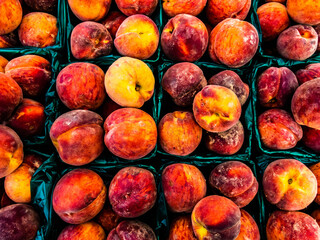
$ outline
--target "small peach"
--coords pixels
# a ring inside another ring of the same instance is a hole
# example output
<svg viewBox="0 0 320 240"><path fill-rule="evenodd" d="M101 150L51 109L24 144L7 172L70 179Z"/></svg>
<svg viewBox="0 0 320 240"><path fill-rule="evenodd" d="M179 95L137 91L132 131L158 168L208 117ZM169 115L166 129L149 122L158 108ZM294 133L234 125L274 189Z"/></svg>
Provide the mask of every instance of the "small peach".
<svg viewBox="0 0 320 240"><path fill-rule="evenodd" d="M320 63L314 63L306 66L305 69L301 69L299 70L295 73L297 78L300 85L308 81L316 78L320 78Z"/></svg>
<svg viewBox="0 0 320 240"><path fill-rule="evenodd" d="M76 17L82 21L99 21L104 18L107 14L110 8L111 2L113 1L109 0L84 0L86 1L80 0L68 0L68 3L71 10L75 15Z"/></svg>
<svg viewBox="0 0 320 240"><path fill-rule="evenodd" d="M128 0L115 0L117 6L121 12L128 16L134 15L137 14L142 14L150 16L155 10L158 4L158 0L134 0L136 1Z"/></svg>
<svg viewBox="0 0 320 240"><path fill-rule="evenodd" d="M116 33L118 29L122 23L127 17L125 15L118 11L113 11L109 13L108 13L107 17L103 20L100 22L105 26L112 37L114 39L116 35Z"/></svg>

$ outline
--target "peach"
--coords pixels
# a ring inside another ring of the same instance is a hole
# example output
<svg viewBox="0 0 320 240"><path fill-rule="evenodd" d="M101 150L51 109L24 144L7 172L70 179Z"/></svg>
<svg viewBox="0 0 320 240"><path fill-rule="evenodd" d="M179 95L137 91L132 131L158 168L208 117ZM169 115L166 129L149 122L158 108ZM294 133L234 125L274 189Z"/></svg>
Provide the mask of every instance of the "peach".
<svg viewBox="0 0 320 240"><path fill-rule="evenodd" d="M7 66L8 60L7 59L0 55L0 72L4 73L6 71L4 71L6 64Z"/></svg>
<svg viewBox="0 0 320 240"><path fill-rule="evenodd" d="M41 12L33 12L24 16L18 30L19 39L23 46L29 46L42 48L55 45L58 32L57 19L56 17L50 14L45 13Z"/></svg>
<svg viewBox="0 0 320 240"><path fill-rule="evenodd" d="M238 19L243 20L245 19L250 9L251 5L251 0L247 0L243 1L239 0L230 1L208 0L206 10L206 14L207 18L211 24L216 25L227 18L234 18Z"/></svg>
<svg viewBox="0 0 320 240"><path fill-rule="evenodd" d="M112 210L111 206L105 207L107 206L105 206L96 217L95 219L103 228L106 232L110 232L113 228L116 228L119 223L122 219L121 217Z"/></svg>
<svg viewBox="0 0 320 240"><path fill-rule="evenodd" d="M103 131L102 126L103 120L100 115L97 114L88 110L73 110L58 117L54 122L50 130L50 137L53 144L57 150L62 161L70 165L79 166L87 164L95 160L102 152L104 148L103 141Z"/></svg>
<svg viewBox="0 0 320 240"><path fill-rule="evenodd" d="M0 239L20 240L22 239L26 240L30 240L35 239L37 232L40 227L40 218L38 214L34 209L34 208L28 205L24 204L15 204L0 209Z"/></svg>
<svg viewBox="0 0 320 240"><path fill-rule="evenodd" d="M266 234L268 240L289 239L301 239L316 240L320 238L320 229L315 219L308 215L304 213L300 212L295 212L277 211L272 213L268 220L266 227Z"/></svg>
<svg viewBox="0 0 320 240"><path fill-rule="evenodd" d="M299 161L294 159L279 159L272 162L267 166L263 175L263 187L264 193L268 201L272 204L274 204L279 208L283 210L292 211L300 210L305 208L312 203L315 198L317 194L317 180L315 176L309 168Z"/></svg>
<svg viewBox="0 0 320 240"><path fill-rule="evenodd" d="M236 94L231 90L225 87L216 85L209 85L205 87L198 93L196 95L193 102L193 110L194 116L197 122L201 127L210 132L221 132L229 130L232 127L238 122L241 115L241 105L239 100Z"/></svg>
<svg viewBox="0 0 320 240"><path fill-rule="evenodd" d="M68 3L71 10L76 17L82 21L99 21L103 19L107 14L110 8L111 2L111 0L84 0L86 1L80 0L68 0Z"/></svg>
<svg viewBox="0 0 320 240"><path fill-rule="evenodd" d="M101 68L94 64L83 62L73 63L67 66L61 70L57 77L56 83L56 87L58 95L61 101L70 109L89 109L94 110L101 106L106 96L104 85L104 73Z"/></svg>
<svg viewBox="0 0 320 240"><path fill-rule="evenodd" d="M286 4L288 12L290 16L294 21L299 23L302 24L311 25L315 25L320 24L320 2L316 0L306 0L308 1L302 0L287 0Z"/></svg>
<svg viewBox="0 0 320 240"><path fill-rule="evenodd" d="M206 50L208 45L208 32L206 27L204 23L198 18L194 16L186 14L179 14L169 20L165 26L162 32L161 37L161 43L162 49L166 56L172 60L177 61L182 61L193 62L198 60L202 57Z"/></svg>
<svg viewBox="0 0 320 240"><path fill-rule="evenodd" d="M279 36L277 40L277 50L282 57L292 60L305 60L310 57L316 52L318 45L318 37L317 33L313 27L304 25L294 25L283 31Z"/></svg>
<svg viewBox="0 0 320 240"><path fill-rule="evenodd" d="M200 200L194 208L191 217L193 229L194 233L198 239L235 239L239 235L241 222L240 224L241 213L239 207L234 203L230 200L224 197L215 195L211 195Z"/></svg>
<svg viewBox="0 0 320 240"><path fill-rule="evenodd" d="M45 12L54 12L52 11L56 10L58 4L58 0L24 0L25 3L34 10L36 11Z"/></svg>
<svg viewBox="0 0 320 240"><path fill-rule="evenodd" d="M170 17L173 17L179 14L189 14L195 16L199 15L206 5L207 1L208 0L199 0L201 1L195 0L188 1L182 0L171 0L169 1L163 1L163 4L162 2L164 12Z"/></svg>
<svg viewBox="0 0 320 240"><path fill-rule="evenodd" d="M249 213L242 209L240 209L241 213L241 223L240 232L238 236L235 240L245 240L249 239L254 240L260 240L260 234L259 229L255 221Z"/></svg>
<svg viewBox="0 0 320 240"><path fill-rule="evenodd" d="M3 73L0 73L0 122L1 122L9 118L12 114L15 108L22 102L23 96L22 90L16 81L15 81L10 77L9 77Z"/></svg>
<svg viewBox="0 0 320 240"><path fill-rule="evenodd" d="M117 6L121 12L128 16L129 16L137 14L142 14L150 16L155 10L158 4L158 0L135 0L133 3L132 0L115 0Z"/></svg>
<svg viewBox="0 0 320 240"><path fill-rule="evenodd" d="M318 36L318 46L317 51L320 51L320 23L319 25L315 27L315 31L317 32Z"/></svg>
<svg viewBox="0 0 320 240"><path fill-rule="evenodd" d="M257 84L258 98L261 105L265 107L283 107L289 105L292 97L295 91L299 87L298 81L294 73L289 69L285 67L279 67L281 68L274 67L270 67L261 74L257 80Z"/></svg>
<svg viewBox="0 0 320 240"><path fill-rule="evenodd" d="M106 187L101 177L93 171L88 169L74 169L63 176L56 185L53 192L52 201L53 209L62 220L71 224L80 224L88 221L94 218L102 209L104 205L106 197Z"/></svg>
<svg viewBox="0 0 320 240"><path fill-rule="evenodd" d="M142 240L157 240L156 236L151 227L144 223L137 220L125 220L120 223L117 227L110 232L107 238L107 240L135 240L133 239Z"/></svg>
<svg viewBox="0 0 320 240"><path fill-rule="evenodd" d="M260 135L261 142L267 147L272 149L281 150L291 149L291 148L295 147L298 142L302 139L303 133L301 126L296 122L294 120L289 113L284 110L278 109L273 109L263 112L258 118L258 128Z"/></svg>
<svg viewBox="0 0 320 240"><path fill-rule="evenodd" d="M151 209L154 205L156 201L157 195L157 189L154 176L150 171L142 168L134 167L125 167L118 172L113 178L110 184L109 189L109 200L113 210L121 217L130 218L134 218L138 217L142 215Z"/></svg>
<svg viewBox="0 0 320 240"><path fill-rule="evenodd" d="M175 219L172 223L170 227L169 237L168 240L197 240L197 239L194 235L192 227L191 216L189 215L184 215L186 216L181 216Z"/></svg>
<svg viewBox="0 0 320 240"><path fill-rule="evenodd" d="M15 32L11 32L9 33L4 35L0 35L0 48L8 48L18 46L19 44L18 34Z"/></svg>
<svg viewBox="0 0 320 240"><path fill-rule="evenodd" d="M35 55L25 55L13 59L6 65L5 70L5 75L9 76L15 80L19 85L22 89L24 97L38 97L46 92L46 90L51 79L51 63L43 57Z"/></svg>
<svg viewBox="0 0 320 240"><path fill-rule="evenodd" d="M162 185L165 198L170 210L174 212L191 212L193 208L201 199L205 197L207 188L206 185L206 181L203 175L200 170L196 167L192 165L180 163L168 165L163 171L162 174Z"/></svg>
<svg viewBox="0 0 320 240"><path fill-rule="evenodd" d="M301 69L299 70L295 73L298 80L299 84L302 84L308 81L316 78L320 78L320 63L314 63L306 66L305 69Z"/></svg>
<svg viewBox="0 0 320 240"><path fill-rule="evenodd" d="M268 41L276 39L282 31L289 27L290 23L289 17L285 6L279 3L275 2L270 2L260 6L257 10L257 12L261 28L263 40Z"/></svg>
<svg viewBox="0 0 320 240"><path fill-rule="evenodd" d="M22 137L27 137L36 135L44 132L45 123L46 117L44 110L44 106L40 103L36 101L30 99L24 98L21 104L17 108L14 113L10 118L6 124L13 129Z"/></svg>
<svg viewBox="0 0 320 240"><path fill-rule="evenodd" d="M314 201L318 204L320 205L320 163L315 163L317 164L314 164L309 167L312 172L315 176L317 180L317 187L318 185L317 190L317 195Z"/></svg>
<svg viewBox="0 0 320 240"><path fill-rule="evenodd" d="M76 239L87 240L91 239L100 240L104 240L106 239L106 235L102 227L98 224L94 222L88 222L77 225L70 225L64 228L57 238L57 240L71 240Z"/></svg>
<svg viewBox="0 0 320 240"><path fill-rule="evenodd" d="M201 141L202 135L202 129L196 122L194 118L192 113L187 111L174 111L176 112L166 114L160 121L158 127L159 141L161 146L164 151L170 154L174 155L185 156L191 154L199 145Z"/></svg>
<svg viewBox="0 0 320 240"><path fill-rule="evenodd" d="M125 19L119 27L117 31L115 36L114 43L115 47L120 54L126 56L141 59L147 59L151 57L156 51L158 47L159 41L159 31L156 25L151 18L141 14L136 14Z"/></svg>
<svg viewBox="0 0 320 240"><path fill-rule="evenodd" d="M112 100L118 104L123 107L134 107L139 108L143 106L144 102L149 100L152 96L154 92L155 80L153 73L147 64L146 64L140 60L128 57L122 57L117 60L111 65L106 73L105 78L105 88L108 95Z"/></svg>
<svg viewBox="0 0 320 240"><path fill-rule="evenodd" d="M0 35L7 34L13 31L20 25L22 18L22 7L19 1L20 0L5 0L0 2L0 15L2 16L0 20Z"/></svg>
<svg viewBox="0 0 320 240"><path fill-rule="evenodd" d="M237 19L228 18L217 25L211 32L209 41L209 45L208 49L210 57L213 61L217 63L221 63L233 68L238 68L243 66L249 62L254 56L258 48L259 40L258 32L254 26L248 22Z"/></svg>
<svg viewBox="0 0 320 240"><path fill-rule="evenodd" d="M320 152L320 130L306 127L303 127L303 136L302 141L305 146L309 148L318 153ZM320 204L320 201L319 202Z"/></svg>
<svg viewBox="0 0 320 240"><path fill-rule="evenodd" d="M242 106L244 105L246 101L249 96L249 86L241 80L241 79L238 74L233 71L229 70L225 70L225 71L220 72L211 77L208 82L209 85L218 85L226 87L235 92Z"/></svg>
<svg viewBox="0 0 320 240"><path fill-rule="evenodd" d="M113 42L112 38L106 27L102 24L90 21L86 21L79 24L73 29L70 40L71 44L71 51L73 56L77 59L94 59L101 56L105 56L110 54L112 50Z"/></svg>
<svg viewBox="0 0 320 240"><path fill-rule="evenodd" d="M207 82L202 70L196 65L192 63L186 62L178 63L172 66L167 70L163 76L161 84L163 88L172 98L175 104L179 106L189 106L192 104L194 97L203 87L207 85Z"/></svg>
<svg viewBox="0 0 320 240"><path fill-rule="evenodd" d="M23 163L27 164L28 165L35 170L39 168L42 164L44 162L43 158L39 155L35 154L29 154L31 153L24 155Z"/></svg>
<svg viewBox="0 0 320 240"><path fill-rule="evenodd" d="M22 162L24 154L23 149L23 144L19 136L10 128L3 125L0 125L0 178L2 178L8 175L18 168Z"/></svg>
<svg viewBox="0 0 320 240"><path fill-rule="evenodd" d="M292 98L291 105L291 110L295 120L298 124L307 126L311 128L320 129L320 78L317 78L304 83L298 87L294 94Z"/></svg>
<svg viewBox="0 0 320 240"><path fill-rule="evenodd" d="M204 139L207 149L216 153L224 155L232 155L238 152L241 148L243 144L244 140L244 130L243 126L239 120L235 125L228 130L224 132L216 132L218 133L206 132L204 135Z"/></svg>
<svg viewBox="0 0 320 240"><path fill-rule="evenodd" d="M317 209L313 211L311 215L317 222L320 227L320 209Z"/></svg>
<svg viewBox="0 0 320 240"><path fill-rule="evenodd" d="M245 164L241 162L237 161L228 161L218 165L211 171L209 179L209 183L211 187L218 190L225 196L231 199L236 204L241 208L249 204L253 199L257 193L258 189L258 183L250 168Z"/></svg>
<svg viewBox="0 0 320 240"><path fill-rule="evenodd" d="M100 22L107 28L107 29L113 39L115 38L116 34L116 33L118 29L122 23L126 18L126 16L120 12L118 11L113 11L109 13L105 19Z"/></svg>

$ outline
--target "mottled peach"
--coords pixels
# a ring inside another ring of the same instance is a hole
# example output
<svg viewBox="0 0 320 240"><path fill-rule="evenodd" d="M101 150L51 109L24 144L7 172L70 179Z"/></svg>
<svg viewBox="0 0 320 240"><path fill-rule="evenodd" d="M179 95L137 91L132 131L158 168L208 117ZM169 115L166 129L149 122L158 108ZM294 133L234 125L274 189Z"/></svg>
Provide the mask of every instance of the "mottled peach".
<svg viewBox="0 0 320 240"><path fill-rule="evenodd" d="M155 10L158 4L158 0L134 0L136 1L128 0L115 0L117 6L121 12L128 16L134 15L137 14L142 14L150 16Z"/></svg>
<svg viewBox="0 0 320 240"><path fill-rule="evenodd" d="M109 13L105 19L100 22L106 27L113 39L115 38L116 34L116 33L118 29L122 23L126 18L126 16L120 12L118 11L113 11Z"/></svg>
<svg viewBox="0 0 320 240"><path fill-rule="evenodd" d="M116 228L119 223L122 219L119 215L112 210L111 206L105 206L96 217L95 220L95 221L99 223L107 233L111 231L112 229Z"/></svg>
<svg viewBox="0 0 320 240"><path fill-rule="evenodd" d="M64 228L57 238L57 240L76 240L74 239L83 240L87 240L91 239L98 240L105 240L106 238L106 234L103 229L100 225L94 222L90 221L90 222L83 223L78 225L70 225Z"/></svg>
<svg viewBox="0 0 320 240"><path fill-rule="evenodd" d="M168 240L197 240L193 232L192 226L191 217L190 215L183 215L185 216L180 216L174 220L173 221L171 224L170 229Z"/></svg>
<svg viewBox="0 0 320 240"><path fill-rule="evenodd" d="M7 34L13 31L20 25L22 18L22 7L19 0L4 0L0 2L0 17L1 15L0 22L0 35Z"/></svg>
<svg viewBox="0 0 320 240"><path fill-rule="evenodd" d="M255 221L249 213L242 209L240 209L241 213L241 223L240 232L238 236L235 240L260 240L260 234L259 229Z"/></svg>
<svg viewBox="0 0 320 240"><path fill-rule="evenodd" d="M299 70L295 73L297 78L300 85L308 81L316 78L320 78L320 63L314 63L306 66L305 69L301 69Z"/></svg>
<svg viewBox="0 0 320 240"><path fill-rule="evenodd" d="M179 14L189 14L195 16L199 15L206 5L207 1L208 0L188 0L190 1L182 0L169 0L167 1L163 1L163 4L162 2L164 12L170 17L173 17Z"/></svg>
<svg viewBox="0 0 320 240"><path fill-rule="evenodd" d="M71 10L76 17L82 21L99 21L104 18L107 14L110 8L111 2L113 1L109 0L68 0L68 3Z"/></svg>

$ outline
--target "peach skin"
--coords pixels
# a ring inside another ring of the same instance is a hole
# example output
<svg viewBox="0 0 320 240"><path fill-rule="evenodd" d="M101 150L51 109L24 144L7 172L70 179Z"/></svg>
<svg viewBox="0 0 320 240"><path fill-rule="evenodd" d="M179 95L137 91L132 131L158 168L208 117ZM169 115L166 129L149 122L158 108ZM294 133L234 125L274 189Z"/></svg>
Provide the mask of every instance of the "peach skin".
<svg viewBox="0 0 320 240"><path fill-rule="evenodd" d="M242 209L240 209L241 213L241 223L240 232L236 239L234 240L260 240L260 234L259 229L256 222L255 221L249 213Z"/></svg>
<svg viewBox="0 0 320 240"><path fill-rule="evenodd" d="M1 73L5 73L5 67L9 61L7 59L0 55L0 71Z"/></svg>
<svg viewBox="0 0 320 240"><path fill-rule="evenodd" d="M115 0L115 2L117 5L117 6L121 12L128 16L131 16L137 14L143 14L149 16L154 12L158 4L158 0L133 0L135 1L129 0Z"/></svg>
<svg viewBox="0 0 320 240"><path fill-rule="evenodd" d="M296 72L295 74L297 78L300 85L308 81L316 78L320 78L320 63L314 63L306 66L305 69L301 69Z"/></svg>
<svg viewBox="0 0 320 240"><path fill-rule="evenodd" d="M83 223L78 225L70 225L64 228L57 238L57 240L87 240L91 239L98 240L106 240L106 234L103 229L100 225L94 222L90 221L90 222Z"/></svg>
<svg viewBox="0 0 320 240"><path fill-rule="evenodd" d="M317 195L314 201L318 204L320 205L320 163L315 163L317 164L314 164L309 167L312 172L315 176L317 180Z"/></svg>
<svg viewBox="0 0 320 240"><path fill-rule="evenodd" d="M289 14L292 19L297 22L301 24L311 25L315 25L320 24L320 2L317 0L287 0L286 6Z"/></svg>
<svg viewBox="0 0 320 240"><path fill-rule="evenodd" d="M192 226L191 217L190 215L182 215L184 216L180 216L174 220L171 224L170 229L169 236L168 240L197 240L193 232Z"/></svg>
<svg viewBox="0 0 320 240"><path fill-rule="evenodd" d="M20 25L22 18L23 13L21 4L19 0L4 0L0 2L0 17L1 15L0 22L0 35L8 34L9 33L13 31Z"/></svg>
<svg viewBox="0 0 320 240"><path fill-rule="evenodd" d="M171 0L169 1L163 1L163 4L162 2L164 12L170 17L173 17L179 14L189 14L195 16L199 15L206 5L207 4L207 0L187 0L189 1L183 0Z"/></svg>
<svg viewBox="0 0 320 240"><path fill-rule="evenodd" d="M82 21L99 21L104 18L107 14L110 8L111 2L111 0L84 0L86 1L80 0L68 0L68 3L71 10L75 15L76 17Z"/></svg>

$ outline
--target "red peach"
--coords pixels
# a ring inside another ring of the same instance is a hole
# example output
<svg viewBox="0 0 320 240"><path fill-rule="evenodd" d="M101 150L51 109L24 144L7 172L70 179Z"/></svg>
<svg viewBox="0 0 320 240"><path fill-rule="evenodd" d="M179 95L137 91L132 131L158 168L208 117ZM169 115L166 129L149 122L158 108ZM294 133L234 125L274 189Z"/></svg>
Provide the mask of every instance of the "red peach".
<svg viewBox="0 0 320 240"><path fill-rule="evenodd" d="M320 78L320 63L314 63L306 66L305 69L301 69L299 70L295 73L297 78L300 85L308 81L316 78Z"/></svg>
<svg viewBox="0 0 320 240"><path fill-rule="evenodd" d="M142 14L150 16L155 10L158 4L158 0L135 0L133 3L132 0L115 0L117 6L121 12L128 16L134 15L137 14Z"/></svg>
<svg viewBox="0 0 320 240"><path fill-rule="evenodd" d="M317 195L314 201L318 204L320 205L320 163L315 163L317 164L314 164L309 167L312 172L315 176L317 180Z"/></svg>
<svg viewBox="0 0 320 240"><path fill-rule="evenodd" d="M185 215L187 216L181 216L175 219L172 223L170 227L169 237L168 240L197 240L197 239L194 235L192 227L191 216L189 215Z"/></svg>
<svg viewBox="0 0 320 240"><path fill-rule="evenodd" d="M241 225L240 232L238 236L235 240L249 240L247 239L254 240L260 240L260 234L259 229L255 221L251 216L249 213L242 209L240 209L241 213Z"/></svg>
<svg viewBox="0 0 320 240"><path fill-rule="evenodd" d="M105 206L96 217L95 220L103 227L106 232L110 232L112 229L116 228L119 223L122 219L121 217L112 210L111 206L105 207L107 206Z"/></svg>
<svg viewBox="0 0 320 240"><path fill-rule="evenodd" d="M120 12L118 11L113 11L109 13L105 19L100 22L106 27L113 39L115 38L116 34L116 33L118 29L122 23L126 18L126 16Z"/></svg>
<svg viewBox="0 0 320 240"><path fill-rule="evenodd" d="M302 141L305 146L309 148L318 153L319 151L320 153L320 130L307 127L303 127L303 136ZM320 204L320 201L319 202Z"/></svg>
<svg viewBox="0 0 320 240"><path fill-rule="evenodd" d="M106 235L102 227L98 224L94 222L87 222L77 225L70 225L64 228L57 238L57 240L76 240L74 239L81 240L87 240L91 239L98 240L104 240L106 239Z"/></svg>
<svg viewBox="0 0 320 240"><path fill-rule="evenodd" d="M320 227L320 209L317 209L313 211L311 215L317 222Z"/></svg>
<svg viewBox="0 0 320 240"><path fill-rule="evenodd" d="M315 27L315 31L317 32L318 36L318 46L317 51L320 51L320 23L319 25Z"/></svg>

